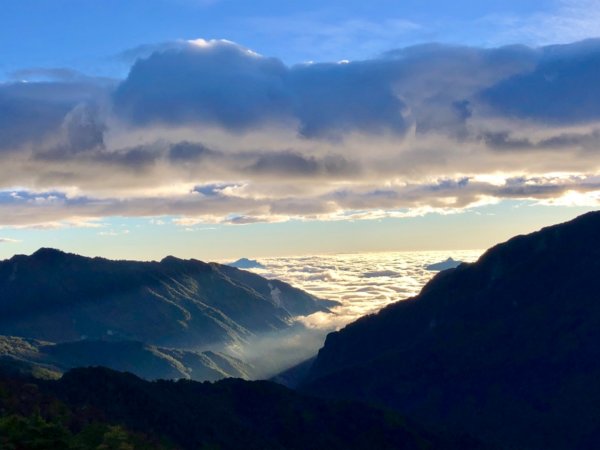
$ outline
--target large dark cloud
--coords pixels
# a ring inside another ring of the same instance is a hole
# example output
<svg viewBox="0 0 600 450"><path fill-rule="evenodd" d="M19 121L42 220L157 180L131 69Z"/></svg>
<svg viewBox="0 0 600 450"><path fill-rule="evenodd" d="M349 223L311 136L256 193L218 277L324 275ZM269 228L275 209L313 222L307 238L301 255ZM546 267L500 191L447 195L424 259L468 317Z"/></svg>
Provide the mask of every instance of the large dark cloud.
<svg viewBox="0 0 600 450"><path fill-rule="evenodd" d="M472 113L469 99L480 90L511 75L530 69L538 58L536 51L516 46L492 50L434 45L419 46L390 52L375 60L334 63L304 64L288 67L277 59L263 57L229 42L203 42L199 45L190 44L155 52L150 56L135 63L129 75L115 92L115 104L117 112L135 124L165 123L169 124L210 123L237 131L274 122L289 122L297 124L299 134L308 137L339 137L352 132L389 132L401 134L413 123L423 132L461 126Z"/></svg>
<svg viewBox="0 0 600 450"><path fill-rule="evenodd" d="M597 151L600 147L600 130L596 129L592 129L584 133L578 132L559 132L549 136L536 140L524 136L514 137L508 130L482 133L483 140L490 149L504 151L514 151L521 152L529 150L554 150L561 151L567 149L573 152L578 150L589 151Z"/></svg>
<svg viewBox="0 0 600 450"><path fill-rule="evenodd" d="M405 124L402 114L404 104L393 91L394 71L386 70L385 66L396 65L389 62L371 61L342 64L311 64L287 67L279 60L260 56L231 43L219 42L200 46L191 44L181 48L158 52L134 65L127 79L120 85L115 94L115 105L118 112L136 124L146 124L156 122L176 124L205 122L213 123L235 131L272 122L297 122L300 133L308 137L337 135L343 132L389 129L395 131L404 131Z"/></svg>
<svg viewBox="0 0 600 450"><path fill-rule="evenodd" d="M334 63L304 64L287 67L279 59L263 57L229 42L203 42L199 45L179 43L176 47L166 47L135 63L127 79L119 86L114 97L117 112L135 124L144 125L153 123L180 124L211 123L236 131L274 123L295 123L300 135L311 138L340 137L352 132L390 132L402 135L411 124L421 133L442 132L466 138L465 122L470 118L479 114L509 118L528 118L569 124L599 119L600 90L596 81L600 65L600 41L592 40L581 43L532 49L524 46L510 46L493 49L436 45L423 45L391 51L374 60Z"/></svg>
<svg viewBox="0 0 600 450"><path fill-rule="evenodd" d="M531 70L535 65L538 58L537 51L524 46L510 46L488 49L459 46L449 46L437 44L426 44L390 51L383 55L383 61L388 64L384 68L388 73L394 67L396 93L406 102L410 109L410 117L418 133L441 132L464 138L466 121L475 113L478 106L478 91L516 74Z"/></svg>
<svg viewBox="0 0 600 450"><path fill-rule="evenodd" d="M0 84L0 148L8 149L19 146L26 142L39 140L59 128L66 114L80 101L89 97L90 93L85 86L60 83L19 83Z"/></svg>
<svg viewBox="0 0 600 450"><path fill-rule="evenodd" d="M188 45L183 48L155 53L146 59L137 60L128 77L118 88L115 95L115 106L118 112L139 124L162 122L179 125L191 122L203 122L214 123L230 129L242 129L259 124L265 121L278 119L290 107L283 84L287 69L278 59L255 56L239 46L225 42L218 45Z"/></svg>
<svg viewBox="0 0 600 450"><path fill-rule="evenodd" d="M395 68L383 61L366 61L331 64L313 64L292 67L288 76L289 80L287 87L294 102L293 113L300 123L300 133L307 137L336 136L350 132L381 132L387 130L401 134L407 126L403 114L405 104L394 91Z"/></svg>
<svg viewBox="0 0 600 450"><path fill-rule="evenodd" d="M519 46L485 49L436 45L422 45L388 52L377 59L344 63L303 64L289 67L276 58L263 57L233 43L222 41L191 43L181 42L155 47L149 56L137 59L129 74L112 95L114 118L140 127L213 125L234 132L242 132L268 126L290 126L306 138L342 138L352 133L390 133L402 136L413 125L417 133L443 133L461 139L470 138L469 122L483 117L524 118L561 124L585 123L600 118L600 89L596 80L600 67L600 41L592 40L581 43L535 49ZM31 79L29 83L15 82L0 85L0 130L3 148L16 147L23 143L42 138L63 126L71 110L82 103L96 103L113 87L110 80L96 79L64 68L54 69L33 68L15 72L13 76ZM73 147L92 147L103 140L105 117L95 118L88 114L88 126L72 131Z"/></svg>
<svg viewBox="0 0 600 450"><path fill-rule="evenodd" d="M212 150L200 143L184 142L175 143L169 150L169 159L175 163L182 162L196 161L203 158L214 158L219 156L218 152Z"/></svg>
<svg viewBox="0 0 600 450"><path fill-rule="evenodd" d="M600 71L600 40L590 40L575 44L545 47L539 51L539 61L533 71L514 75L484 90L481 96L498 114L555 123L579 123L600 119L600 86L598 82Z"/></svg>
<svg viewBox="0 0 600 450"><path fill-rule="evenodd" d="M276 58L263 57L231 42L199 41L139 49L130 56L138 58L127 77L118 84L63 69L26 69L12 75L30 80L0 84L0 224L22 225L118 215L128 216L173 215L191 219L243 223L290 218L339 218L410 214L412 210L458 209L506 198L548 201L570 195L582 202L600 201L600 151L600 89L596 78L600 68L600 41L534 49L521 46L486 49L437 45L424 45L392 51L372 60L286 66Z"/></svg>
<svg viewBox="0 0 600 450"><path fill-rule="evenodd" d="M75 72L71 72L66 69L28 69L17 73L26 80L16 82L0 83L0 149L14 150L28 144L43 145L49 137L55 137L62 132L65 124L66 139L72 141L69 145L76 150L80 147L88 147L91 141L100 140L103 124L90 125L91 122L96 122L95 113L88 112L97 104L104 101L113 85L110 80L82 76ZM32 77L37 79L38 75L49 80L29 82L25 79Z"/></svg>
<svg viewBox="0 0 600 450"><path fill-rule="evenodd" d="M338 155L328 155L323 158L306 157L298 153L287 151L281 152L266 152L261 154L251 155L247 155L254 161L245 169L249 172L261 175L292 176L316 176L323 175L335 177L344 176L349 176L357 174L359 170L357 166L342 156Z"/></svg>

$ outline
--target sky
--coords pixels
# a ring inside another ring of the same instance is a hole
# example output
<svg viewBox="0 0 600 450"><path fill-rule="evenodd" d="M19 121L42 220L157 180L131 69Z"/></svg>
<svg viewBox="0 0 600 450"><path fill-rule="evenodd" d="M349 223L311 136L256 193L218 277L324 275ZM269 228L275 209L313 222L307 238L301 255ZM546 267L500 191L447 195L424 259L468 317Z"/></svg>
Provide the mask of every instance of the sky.
<svg viewBox="0 0 600 450"><path fill-rule="evenodd" d="M313 1L295 2L215 0L4 0L0 22L0 259L46 246L89 255L135 259L159 259L168 254L205 259L377 251L482 249L521 233L566 220L598 207L600 196L600 85L600 0L521 1Z"/></svg>

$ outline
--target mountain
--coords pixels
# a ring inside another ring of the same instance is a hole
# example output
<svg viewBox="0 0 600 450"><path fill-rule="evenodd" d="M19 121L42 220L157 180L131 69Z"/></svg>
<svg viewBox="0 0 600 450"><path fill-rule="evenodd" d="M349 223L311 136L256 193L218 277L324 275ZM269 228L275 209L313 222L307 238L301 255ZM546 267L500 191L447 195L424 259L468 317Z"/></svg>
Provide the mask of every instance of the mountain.
<svg viewBox="0 0 600 450"><path fill-rule="evenodd" d="M103 366L116 370L130 372L147 379L190 379L202 381L213 381L230 377L249 379L253 377L253 368L237 359L225 354L211 351L198 352L163 348L133 341L95 341L83 340L56 344L37 340L14 337L0 336L0 358L6 362L21 363L32 373L38 373L43 370L59 375L72 368L94 366Z"/></svg>
<svg viewBox="0 0 600 450"><path fill-rule="evenodd" d="M226 264L229 266L241 269L265 269L265 266L259 262L255 260L253 260L246 258L241 258L236 261Z"/></svg>
<svg viewBox="0 0 600 450"><path fill-rule="evenodd" d="M462 262L461 261L457 261L450 257L444 261L427 265L425 268L430 271L441 271L458 267Z"/></svg>
<svg viewBox="0 0 600 450"><path fill-rule="evenodd" d="M114 261L100 258L89 258L44 248L29 256L19 255L0 263L0 334L37 339L60 343L85 339L92 340L138 341L158 346L186 349L207 349L226 344L243 343L255 335L288 328L294 316L328 310L335 302L321 300L283 282L265 279L257 275L219 264L168 257L159 262Z"/></svg>
<svg viewBox="0 0 600 450"><path fill-rule="evenodd" d="M108 422L99 411L91 409L77 409L61 400L38 380L21 375L17 372L0 364L0 449L7 450L96 450L103 449L140 450L177 450L176 446L150 432L146 434L131 430L117 424Z"/></svg>
<svg viewBox="0 0 600 450"><path fill-rule="evenodd" d="M251 382L235 379L222 380L216 383L201 383L185 380L148 382L126 373L121 373L102 368L72 370L56 381L43 381L0 370L0 436L0 449L8 441L6 448L67 448L88 449L111 448L146 449L152 448L269 450L296 449L310 450L325 449L471 450L484 449L478 442L468 438L444 436L427 432L391 412L357 403L327 400L308 397L271 382ZM98 445L109 438L117 442L112 445ZM18 433L26 425L30 433ZM79 446L65 445L74 440ZM22 445L34 441L38 445Z"/></svg>
<svg viewBox="0 0 600 450"><path fill-rule="evenodd" d="M566 223L549 227L528 235L516 237L487 251L476 263L466 264L439 273L412 299L401 301L329 335L302 384L302 391L328 397L361 400L390 407L428 426L464 431L502 448L517 449L596 449L600 439L600 299L598 287L600 271L600 212L593 212Z"/></svg>

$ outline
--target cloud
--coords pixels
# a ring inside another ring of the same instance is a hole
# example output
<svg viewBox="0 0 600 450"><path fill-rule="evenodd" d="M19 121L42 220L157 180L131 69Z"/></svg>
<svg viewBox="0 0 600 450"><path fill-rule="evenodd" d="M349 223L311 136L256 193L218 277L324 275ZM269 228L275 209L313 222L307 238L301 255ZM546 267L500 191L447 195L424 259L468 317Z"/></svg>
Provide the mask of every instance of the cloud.
<svg viewBox="0 0 600 450"><path fill-rule="evenodd" d="M489 36L492 43L503 42L522 42L532 45L550 45L556 43L568 43L585 39L591 36L600 36L600 0L560 0L550 2L546 11L537 11L533 13L518 16L507 14L495 14L482 17L470 26L480 28L483 33Z"/></svg>
<svg viewBox="0 0 600 450"><path fill-rule="evenodd" d="M0 237L0 244L11 243L18 243L21 241L15 239L7 238Z"/></svg>
<svg viewBox="0 0 600 450"><path fill-rule="evenodd" d="M123 230L117 230L111 229L111 230L99 232L98 234L99 236L110 237L115 237L120 236L127 235L131 232L127 229Z"/></svg>
<svg viewBox="0 0 600 450"><path fill-rule="evenodd" d="M251 30L252 36L262 36L275 44L281 42L286 54L299 55L302 61L337 61L343 58L360 58L371 57L386 49L410 42L423 41L423 36L428 34L430 30L418 23L404 18L390 17L378 22L361 18L341 19L316 12L288 16L247 17L232 20L245 30Z"/></svg>
<svg viewBox="0 0 600 450"><path fill-rule="evenodd" d="M484 90L481 95L484 101L500 114L508 116L558 123L581 123L600 119L600 86L594 82L600 69L600 40L589 40L575 44L546 47L540 51L539 62L533 71L514 75Z"/></svg>
<svg viewBox="0 0 600 450"><path fill-rule="evenodd" d="M258 198L240 196L234 191L228 194L225 186L206 186L188 194L174 195L166 197L108 198L70 197L53 194L19 194L18 198L0 198L0 215L4 217L3 224L11 226L57 224L68 219L65 225L71 226L75 223L86 224L93 218L112 216L178 216L176 223L185 226L204 223L243 224L262 222L276 222L293 218L332 220L355 220L388 217L401 217L435 211L450 212L483 204L490 204L506 198L515 199L527 199L541 202L568 196L574 193L587 194L596 197L600 191L600 179L596 177L582 178L517 178L505 180L502 185L462 179L456 180L440 180L434 184L403 185L384 190L345 190L299 199L273 196Z"/></svg>
<svg viewBox="0 0 600 450"><path fill-rule="evenodd" d="M149 57L155 53L163 52L168 50L179 49L186 45L187 41L179 40L177 41L169 41L150 44L144 44L130 48L118 53L113 57L118 61L130 65L134 63L139 59L144 59Z"/></svg>
<svg viewBox="0 0 600 450"><path fill-rule="evenodd" d="M405 123L402 115L403 103L393 90L393 72L380 67L382 62L368 61L344 64L330 63L294 66L290 68L277 59L263 57L249 50L227 41L208 41L198 40L178 50L158 52L134 65L127 79L120 85L115 94L115 106L120 113L135 124L146 124L156 122L181 124L202 122L214 124L236 131L271 123L298 124L300 133L306 136L330 136L342 132L356 130L383 130L404 131ZM382 63L387 66L394 63Z"/></svg>
<svg viewBox="0 0 600 450"><path fill-rule="evenodd" d="M400 273L395 271L389 270L382 270L378 271L369 271L365 272L362 276L365 278L374 278L393 277L397 277L401 275Z"/></svg>
<svg viewBox="0 0 600 450"><path fill-rule="evenodd" d="M360 169L340 155L329 155L318 159L313 156L307 157L295 152L287 151L279 152L267 153L252 155L253 162L247 167L247 171L253 173L260 175L264 175L271 174L279 176L283 175L290 176L315 176L322 174L327 176L350 175L357 172Z"/></svg>
<svg viewBox="0 0 600 450"><path fill-rule="evenodd" d="M75 82L82 82L93 80L99 80L88 76L78 71L68 68L61 67L57 68L33 67L10 72L9 79L16 82L38 82L42 81Z"/></svg>
<svg viewBox="0 0 600 450"><path fill-rule="evenodd" d="M600 191L600 114L596 74L600 58L600 40L540 48L517 46L485 49L431 44L393 50L371 60L288 66L276 58L266 57L231 42L195 40L157 49L135 62L128 77L117 84L61 70L30 69L33 81L0 83L0 226L70 226L90 223L107 216L136 217L172 216L184 226L201 223L242 224L291 220L351 220L409 216L434 211L448 213L508 199L522 199L538 202L596 202Z"/></svg>
<svg viewBox="0 0 600 450"><path fill-rule="evenodd" d="M485 99L493 101L492 88L502 89L494 85L511 76L518 76L536 67L543 52L519 46L491 49L422 45L388 52L378 59L337 63L302 64L289 67L277 59L265 57L228 41L211 41L198 40L178 44L177 48L154 52L150 57L136 61L128 77L115 91L114 102L117 112L125 119L136 125L161 124L171 125L198 124L213 124L235 132L242 132L250 128L270 125L294 127L301 136L312 138L339 138L348 133L357 132L404 134L413 124L421 131L449 128L459 129L473 113L474 102L481 100L477 92L488 89Z"/></svg>
<svg viewBox="0 0 600 450"><path fill-rule="evenodd" d="M227 41L213 41L203 44L199 42L189 44L180 50L157 52L145 59L137 60L127 78L118 88L115 94L115 109L136 124L146 124L158 121L173 124L182 124L199 121L218 124L229 129L243 129L267 120L275 120L285 112L287 102L281 84L286 67L276 59L256 56L248 50Z"/></svg>
<svg viewBox="0 0 600 450"><path fill-rule="evenodd" d="M172 161L177 162L196 161L202 158L214 158L219 157L219 154L200 143L180 142L171 147L169 150L169 159Z"/></svg>
<svg viewBox="0 0 600 450"><path fill-rule="evenodd" d="M29 82L25 81L0 83L0 150L14 150L29 145L42 146L59 139L63 123L73 116L73 109L84 103L95 104L103 101L111 85L104 80L92 78L71 79L65 74L58 76L54 76L54 80ZM44 72L38 69L34 70L30 69L25 72ZM55 69L45 71L55 73ZM60 68L61 74L65 70Z"/></svg>
<svg viewBox="0 0 600 450"><path fill-rule="evenodd" d="M294 114L299 121L301 135L308 137L334 136L338 133L353 131L384 132L404 133L407 125L403 115L405 104L394 91L394 67L381 67L382 62L376 61L311 64L293 67L290 71L290 90L294 103Z"/></svg>

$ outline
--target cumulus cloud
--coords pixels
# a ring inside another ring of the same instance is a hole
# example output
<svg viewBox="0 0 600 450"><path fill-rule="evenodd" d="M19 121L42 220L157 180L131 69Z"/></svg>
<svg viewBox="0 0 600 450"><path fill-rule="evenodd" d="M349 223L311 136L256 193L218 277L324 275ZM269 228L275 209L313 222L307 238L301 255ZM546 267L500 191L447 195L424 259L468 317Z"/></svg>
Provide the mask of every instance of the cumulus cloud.
<svg viewBox="0 0 600 450"><path fill-rule="evenodd" d="M118 88L115 94L115 107L120 114L137 124L146 124L158 121L178 125L196 122L214 123L230 129L243 129L267 120L277 120L288 106L281 81L287 68L277 59L261 57L235 44L225 41L212 42L196 41L178 50L155 53L145 59L137 60L127 78Z"/></svg>
<svg viewBox="0 0 600 450"><path fill-rule="evenodd" d="M578 123L598 120L600 116L600 87L595 83L600 65L600 54L598 40L588 40L576 44L551 46L540 49L539 62L531 72L516 74L482 91L483 100L501 114L542 121L562 124L567 123Z"/></svg>
<svg viewBox="0 0 600 450"><path fill-rule="evenodd" d="M536 45L547 45L557 43L568 43L584 39L590 36L600 36L600 0L556 0L552 2L548 2L550 7L544 11L536 11L530 14L519 15L509 14L493 14L481 18L470 25L479 27L489 38L491 42L524 42Z"/></svg>
<svg viewBox="0 0 600 450"><path fill-rule="evenodd" d="M175 216L184 226L203 222L240 224L293 219L341 220L413 215L430 211L451 212L508 199L530 199L541 202L598 200L600 168L600 92L594 75L600 70L600 41L587 41L570 45L535 48L516 46L489 49L428 45L393 50L373 60L287 66L276 58L266 57L231 42L197 40L152 48L148 55L139 56L126 79L117 84L60 69L28 69L17 74L32 81L0 83L0 225L86 224L107 216Z"/></svg>

